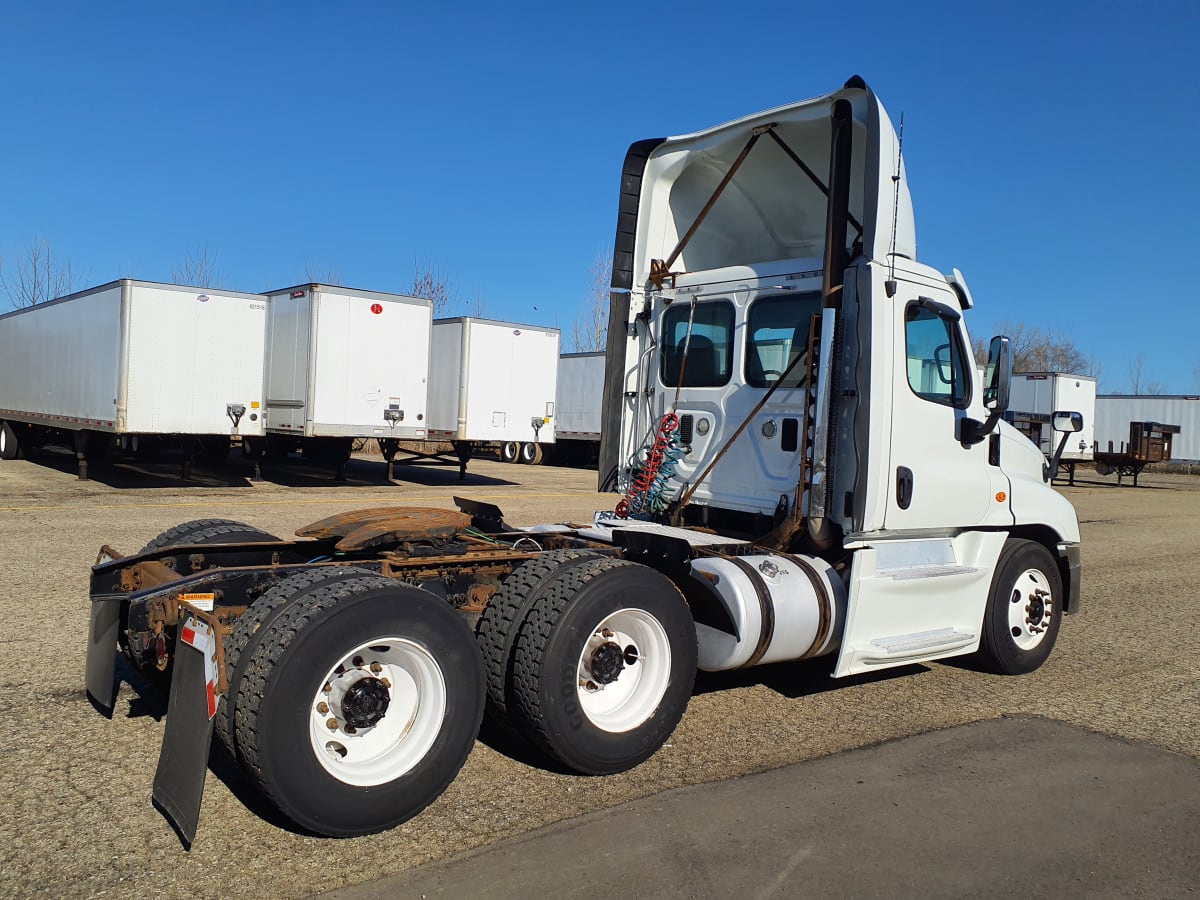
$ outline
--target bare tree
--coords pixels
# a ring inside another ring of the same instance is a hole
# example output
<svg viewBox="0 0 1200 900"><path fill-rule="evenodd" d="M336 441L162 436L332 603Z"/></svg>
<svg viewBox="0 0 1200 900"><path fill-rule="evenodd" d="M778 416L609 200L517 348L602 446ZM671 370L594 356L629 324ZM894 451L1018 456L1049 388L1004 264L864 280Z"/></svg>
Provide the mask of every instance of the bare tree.
<svg viewBox="0 0 1200 900"><path fill-rule="evenodd" d="M444 267L438 264L427 261L423 263L414 263L414 275L409 295L430 300L432 304L433 315L436 317L446 312L451 300L453 291Z"/></svg>
<svg viewBox="0 0 1200 900"><path fill-rule="evenodd" d="M1144 358L1140 355L1130 359L1129 364L1130 386L1130 393L1138 395L1161 395L1166 393L1166 388L1160 381L1148 377L1145 372Z"/></svg>
<svg viewBox="0 0 1200 900"><path fill-rule="evenodd" d="M343 286L339 273L330 267L325 269L323 274L318 267L310 263L305 267L304 274L304 279L306 283L322 284L332 286Z"/></svg>
<svg viewBox="0 0 1200 900"><path fill-rule="evenodd" d="M207 243L188 253L176 261L171 270L172 283L182 285L202 287L221 288L226 287L223 275L216 268L216 252L210 254Z"/></svg>
<svg viewBox="0 0 1200 900"><path fill-rule="evenodd" d="M1062 335L1034 326L1010 322L998 327L998 333L1009 336L1014 372L1055 372L1090 375L1100 379L1103 368L1097 357L1086 357L1070 339ZM974 338L972 349L979 365L986 363L988 354L988 342L982 338Z"/></svg>
<svg viewBox="0 0 1200 900"><path fill-rule="evenodd" d="M83 283L86 277L76 273L70 261L62 261L53 253L48 240L35 236L21 256L6 269L3 265L4 260L0 257L0 289L11 308L17 309L31 306L72 293Z"/></svg>
<svg viewBox="0 0 1200 900"><path fill-rule="evenodd" d="M606 342L609 308L609 290L611 279L611 257L600 247L588 271L587 288L571 326L570 342L573 352L604 350Z"/></svg>

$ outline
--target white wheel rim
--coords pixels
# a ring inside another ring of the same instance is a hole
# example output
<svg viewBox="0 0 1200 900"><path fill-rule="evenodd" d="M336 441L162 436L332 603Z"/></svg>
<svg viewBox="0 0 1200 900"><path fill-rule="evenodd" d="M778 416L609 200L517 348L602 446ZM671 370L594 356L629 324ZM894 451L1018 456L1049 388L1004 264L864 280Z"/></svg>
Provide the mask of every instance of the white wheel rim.
<svg viewBox="0 0 1200 900"><path fill-rule="evenodd" d="M1038 646L1046 638L1053 613L1053 597L1049 581L1044 572L1031 568L1023 572L1014 582L1009 596L1008 609L1008 622L1010 636L1017 647L1023 650L1030 650Z"/></svg>
<svg viewBox="0 0 1200 900"><path fill-rule="evenodd" d="M360 787L389 783L414 768L431 749L440 731L447 707L447 689L441 668L426 648L402 637L372 639L349 652L321 679L309 708L309 735L312 752L322 767L340 781ZM388 701L381 719L365 727L356 727L346 719L353 716L354 702L347 703L348 692L357 685L360 692L366 685L376 692L386 688Z"/></svg>
<svg viewBox="0 0 1200 900"><path fill-rule="evenodd" d="M658 707L669 685L671 666L671 647L665 629L655 617L640 609L621 609L608 616L595 628L583 647L577 666L577 694L580 707L591 723L601 730L614 733L628 732L646 722ZM618 649L621 657L619 671L613 672L612 660Z"/></svg>

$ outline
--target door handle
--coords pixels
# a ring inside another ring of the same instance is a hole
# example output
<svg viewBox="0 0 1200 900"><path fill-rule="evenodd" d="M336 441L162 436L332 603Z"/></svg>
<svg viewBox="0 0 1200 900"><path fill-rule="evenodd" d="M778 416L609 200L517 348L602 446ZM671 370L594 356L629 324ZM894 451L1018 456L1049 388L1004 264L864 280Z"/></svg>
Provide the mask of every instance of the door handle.
<svg viewBox="0 0 1200 900"><path fill-rule="evenodd" d="M908 467L899 466L896 471L896 496L898 506L902 509L906 509L910 506L912 498L914 485L912 472Z"/></svg>

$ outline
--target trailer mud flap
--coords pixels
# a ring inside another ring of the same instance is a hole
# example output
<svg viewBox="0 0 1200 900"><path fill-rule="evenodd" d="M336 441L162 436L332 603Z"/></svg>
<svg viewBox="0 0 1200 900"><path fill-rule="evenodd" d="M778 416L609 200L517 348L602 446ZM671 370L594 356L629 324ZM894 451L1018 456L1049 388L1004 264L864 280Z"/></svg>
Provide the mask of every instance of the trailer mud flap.
<svg viewBox="0 0 1200 900"><path fill-rule="evenodd" d="M116 690L114 684L115 658L117 651L117 635L123 594L110 598L92 598L85 673L85 683L88 696L94 705L107 716L111 717L115 701Z"/></svg>
<svg viewBox="0 0 1200 900"><path fill-rule="evenodd" d="M217 698L214 691L216 639L208 625L189 616L181 624L176 642L174 668L163 742L153 786L153 803L167 818L177 832L186 849L190 849L196 834L207 770Z"/></svg>

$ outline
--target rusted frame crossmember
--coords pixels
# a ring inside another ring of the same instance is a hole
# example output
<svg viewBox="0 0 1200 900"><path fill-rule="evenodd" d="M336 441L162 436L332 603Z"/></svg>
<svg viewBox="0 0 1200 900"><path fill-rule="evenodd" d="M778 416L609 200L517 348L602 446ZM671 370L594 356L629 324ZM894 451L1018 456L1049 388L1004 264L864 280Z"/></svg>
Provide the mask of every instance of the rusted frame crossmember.
<svg viewBox="0 0 1200 900"><path fill-rule="evenodd" d="M669 278L674 285L674 278L681 273L672 273L670 269L696 232L762 135L766 133L828 199L829 189L816 174L790 147L775 131L776 123L769 123L753 129L751 136L688 229L665 260L651 260L650 278L659 290ZM863 225L851 214L847 213L848 220L860 237L863 233Z"/></svg>

